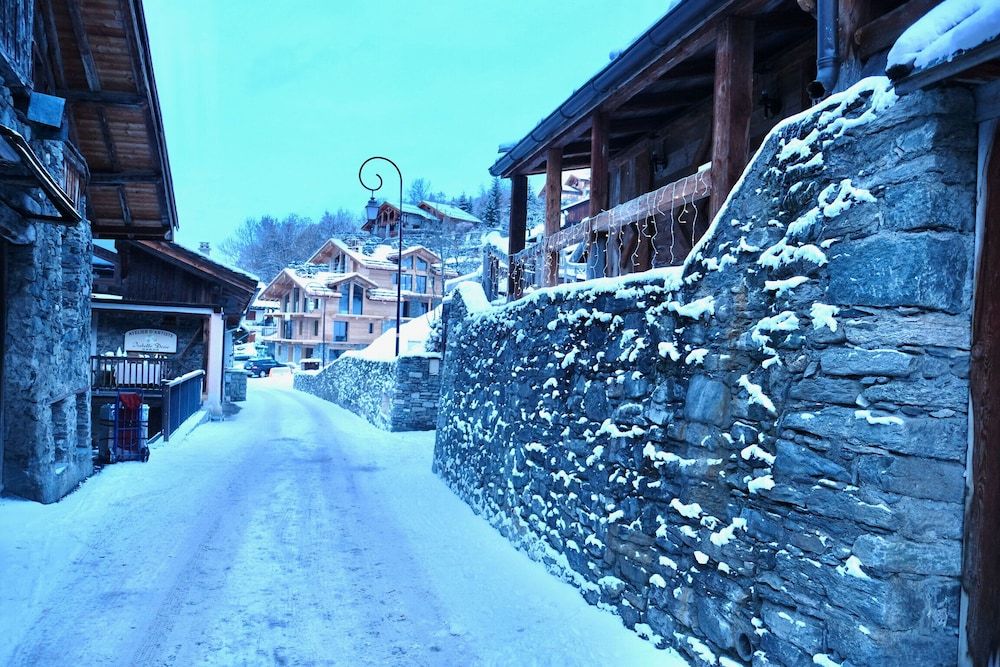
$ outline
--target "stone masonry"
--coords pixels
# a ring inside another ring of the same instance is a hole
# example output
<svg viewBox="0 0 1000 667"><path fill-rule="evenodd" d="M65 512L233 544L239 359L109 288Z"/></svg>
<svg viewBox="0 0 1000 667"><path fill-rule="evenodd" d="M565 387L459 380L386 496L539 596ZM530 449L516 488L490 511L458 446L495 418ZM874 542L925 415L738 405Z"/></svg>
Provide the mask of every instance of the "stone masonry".
<svg viewBox="0 0 1000 667"><path fill-rule="evenodd" d="M426 354L402 356L395 360L372 360L350 355L342 356L318 373L299 372L294 376L294 387L339 405L363 417L377 427L389 431L433 430L436 425L440 387L440 354Z"/></svg>
<svg viewBox="0 0 1000 667"><path fill-rule="evenodd" d="M6 269L6 328L3 339L3 398L2 487L5 492L48 503L59 499L91 474L89 352L90 348L91 230L86 220L71 226L33 222L19 217L14 211L0 204L0 233L5 237ZM0 86L0 122L18 130L26 138L51 174L61 183L63 179L65 148L62 141L33 139L32 127L18 120L9 90ZM38 208L26 194L24 206Z"/></svg>
<svg viewBox="0 0 1000 667"><path fill-rule="evenodd" d="M713 226L682 270L659 270L600 287L572 286L543 290L502 308L470 307L460 292L450 303L434 467L443 480L508 538L580 589L587 601L616 612L628 627L662 645L675 646L698 664L739 664L950 665L957 660L967 419L976 156L971 98L960 88L917 93L897 100L884 79L874 78L773 130Z"/></svg>

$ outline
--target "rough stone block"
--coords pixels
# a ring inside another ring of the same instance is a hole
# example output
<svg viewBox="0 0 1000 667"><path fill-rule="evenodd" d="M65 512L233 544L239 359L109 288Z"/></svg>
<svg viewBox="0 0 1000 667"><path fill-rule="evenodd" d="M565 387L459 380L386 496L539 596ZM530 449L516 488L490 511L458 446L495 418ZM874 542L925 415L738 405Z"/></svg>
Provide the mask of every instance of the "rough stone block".
<svg viewBox="0 0 1000 667"><path fill-rule="evenodd" d="M822 371L830 375L841 376L908 376L913 370L916 361L913 356L894 350L872 350L841 348L825 350L821 355L820 362Z"/></svg>
<svg viewBox="0 0 1000 667"><path fill-rule="evenodd" d="M724 425L728 420L731 397L728 387L722 382L711 379L705 375L700 374L692 377L687 392L684 411L687 419L698 422L720 426Z"/></svg>
<svg viewBox="0 0 1000 667"><path fill-rule="evenodd" d="M918 543L890 536L870 535L862 535L855 540L852 551L861 561L864 568L884 573L902 573L931 575L958 576L961 572L961 543L957 541L926 543Z"/></svg>
<svg viewBox="0 0 1000 667"><path fill-rule="evenodd" d="M915 306L955 313L966 306L965 288L968 268L969 248L968 241L959 236L924 233L916 235L882 235L842 244L830 259L829 270L830 280L827 292L827 300L833 304L851 306ZM935 267L930 272L926 267Z"/></svg>

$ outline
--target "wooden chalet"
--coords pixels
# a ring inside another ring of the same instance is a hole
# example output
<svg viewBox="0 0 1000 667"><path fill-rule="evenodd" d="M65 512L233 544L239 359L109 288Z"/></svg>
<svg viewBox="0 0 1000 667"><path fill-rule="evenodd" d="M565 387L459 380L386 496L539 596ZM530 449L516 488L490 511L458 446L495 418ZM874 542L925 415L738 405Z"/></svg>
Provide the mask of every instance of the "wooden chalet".
<svg viewBox="0 0 1000 667"><path fill-rule="evenodd" d="M330 239L301 266L285 268L263 291L260 298L278 302L278 331L264 339L274 357L280 361L297 363L305 359L333 360L348 350L362 349L396 324L397 294L397 272L400 268L398 250L388 245L376 246L369 254L338 239ZM407 248L402 252L401 318L403 322L425 314L440 303L444 282L441 272L441 257L420 245Z"/></svg>
<svg viewBox="0 0 1000 667"><path fill-rule="evenodd" d="M96 250L104 276L98 284L92 302L91 381L96 404L125 387L142 391L152 406L155 426L166 383L196 374L197 395L212 406L223 402L223 377L232 355L232 336L257 290L258 278L217 262L206 256L171 242L161 241L119 241L112 250L106 247ZM153 338L170 340L166 348L144 347L141 338L134 348L130 346L138 330Z"/></svg>
<svg viewBox="0 0 1000 667"><path fill-rule="evenodd" d="M527 283L551 285L584 276L580 271L567 270L568 248L577 249L576 258L587 262L586 277L624 274L680 263L707 228L768 131L782 119L808 108L815 99L884 69L887 50L906 27L937 2L930 0L829 0L817 2L790 0L684 0L644 33L497 160L490 172L512 180L509 294L516 298ZM564 171L583 167L591 170L589 202L585 219L565 226L560 218ZM527 176L546 173L545 239L526 248ZM818 33L825 36L817 49Z"/></svg>

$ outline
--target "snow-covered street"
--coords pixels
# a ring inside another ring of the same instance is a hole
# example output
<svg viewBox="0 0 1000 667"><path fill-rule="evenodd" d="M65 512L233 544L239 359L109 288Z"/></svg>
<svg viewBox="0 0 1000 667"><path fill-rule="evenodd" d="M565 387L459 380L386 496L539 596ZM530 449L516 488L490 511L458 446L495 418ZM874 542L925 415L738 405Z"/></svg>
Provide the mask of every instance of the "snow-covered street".
<svg viewBox="0 0 1000 667"><path fill-rule="evenodd" d="M386 434L334 405L290 389L286 376L252 381L243 411L228 421L203 424L186 438L154 449L149 464L123 464L107 468L61 502L50 506L12 499L0 500L0 665L376 664L413 665L544 664L684 665L673 653L659 651L624 628L617 617L587 605L577 592L516 550L465 505L430 470L434 434Z"/></svg>

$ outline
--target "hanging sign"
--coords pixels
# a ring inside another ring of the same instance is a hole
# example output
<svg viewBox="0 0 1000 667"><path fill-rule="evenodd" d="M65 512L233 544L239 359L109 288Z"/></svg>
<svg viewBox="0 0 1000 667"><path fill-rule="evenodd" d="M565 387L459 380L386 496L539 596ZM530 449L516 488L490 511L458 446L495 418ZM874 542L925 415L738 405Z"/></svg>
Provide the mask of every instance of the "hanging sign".
<svg viewBox="0 0 1000 667"><path fill-rule="evenodd" d="M124 333L124 348L126 352L173 353L177 352L177 335L171 332L157 329L135 329Z"/></svg>

